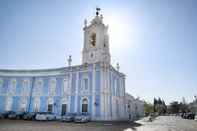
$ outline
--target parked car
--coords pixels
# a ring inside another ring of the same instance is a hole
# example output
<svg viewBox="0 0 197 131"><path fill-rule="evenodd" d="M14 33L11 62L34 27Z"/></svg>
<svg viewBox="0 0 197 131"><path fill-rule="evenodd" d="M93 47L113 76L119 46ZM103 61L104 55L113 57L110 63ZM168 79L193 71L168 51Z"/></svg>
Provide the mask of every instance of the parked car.
<svg viewBox="0 0 197 131"><path fill-rule="evenodd" d="M90 115L87 113L83 113L76 115L74 118L74 122L79 123L83 123L91 121L90 120Z"/></svg>
<svg viewBox="0 0 197 131"><path fill-rule="evenodd" d="M0 119L4 119L4 117L2 113L0 115Z"/></svg>
<svg viewBox="0 0 197 131"><path fill-rule="evenodd" d="M191 113L184 113L182 116L182 118L187 119L194 119L195 118L195 114Z"/></svg>
<svg viewBox="0 0 197 131"><path fill-rule="evenodd" d="M26 113L24 112L16 112L16 119L22 119L24 114Z"/></svg>
<svg viewBox="0 0 197 131"><path fill-rule="evenodd" d="M46 112L43 112L36 114L36 118L35 119L39 121L50 121L55 120L55 115L51 113Z"/></svg>
<svg viewBox="0 0 197 131"><path fill-rule="evenodd" d="M196 113L194 120L197 121L197 115Z"/></svg>
<svg viewBox="0 0 197 131"><path fill-rule="evenodd" d="M193 113L188 113L187 115L187 119L194 119L195 118L195 114Z"/></svg>
<svg viewBox="0 0 197 131"><path fill-rule="evenodd" d="M15 112L11 112L8 116L9 119L16 119L16 113Z"/></svg>
<svg viewBox="0 0 197 131"><path fill-rule="evenodd" d="M35 112L29 112L31 113L26 113L23 115L23 119L26 120L35 120L36 114Z"/></svg>
<svg viewBox="0 0 197 131"><path fill-rule="evenodd" d="M39 112L41 113L37 113L35 119L35 120L42 121L47 121L47 119L46 112Z"/></svg>
<svg viewBox="0 0 197 131"><path fill-rule="evenodd" d="M11 113L13 113L13 111L4 111L6 112L2 112L0 115L0 118L3 119L8 118L8 115Z"/></svg>
<svg viewBox="0 0 197 131"><path fill-rule="evenodd" d="M74 121L75 116L77 115L73 113L68 113L64 115L63 115L61 119L62 122L70 122Z"/></svg>
<svg viewBox="0 0 197 131"><path fill-rule="evenodd" d="M52 121L56 119L56 116L52 113L48 113L46 114L47 118L48 121Z"/></svg>

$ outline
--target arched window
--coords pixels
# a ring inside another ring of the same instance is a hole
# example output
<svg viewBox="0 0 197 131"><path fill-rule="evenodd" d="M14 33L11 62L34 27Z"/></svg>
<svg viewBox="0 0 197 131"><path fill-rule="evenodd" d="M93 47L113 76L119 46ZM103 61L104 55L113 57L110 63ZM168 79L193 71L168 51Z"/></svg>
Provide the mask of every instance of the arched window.
<svg viewBox="0 0 197 131"><path fill-rule="evenodd" d="M88 101L85 97L82 101L82 111L83 113L87 113L88 111Z"/></svg>
<svg viewBox="0 0 197 131"><path fill-rule="evenodd" d="M93 47L97 46L96 45L96 33L92 33L90 37L90 42Z"/></svg>
<svg viewBox="0 0 197 131"><path fill-rule="evenodd" d="M48 101L48 112L52 113L53 109L53 105L54 103L53 98L49 98Z"/></svg>
<svg viewBox="0 0 197 131"><path fill-rule="evenodd" d="M62 101L62 110L61 114L64 115L68 112L68 109L67 98L63 98Z"/></svg>

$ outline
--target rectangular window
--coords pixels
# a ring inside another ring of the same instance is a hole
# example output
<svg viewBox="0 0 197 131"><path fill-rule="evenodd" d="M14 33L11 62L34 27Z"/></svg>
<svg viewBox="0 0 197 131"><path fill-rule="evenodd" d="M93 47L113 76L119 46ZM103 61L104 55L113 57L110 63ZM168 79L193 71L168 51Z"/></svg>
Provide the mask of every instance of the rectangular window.
<svg viewBox="0 0 197 131"><path fill-rule="evenodd" d="M84 89L87 90L88 90L88 79L84 79Z"/></svg>
<svg viewBox="0 0 197 131"><path fill-rule="evenodd" d="M52 104L48 104L48 112L52 113Z"/></svg>
<svg viewBox="0 0 197 131"><path fill-rule="evenodd" d="M67 111L67 104L62 104L62 115L65 115Z"/></svg>

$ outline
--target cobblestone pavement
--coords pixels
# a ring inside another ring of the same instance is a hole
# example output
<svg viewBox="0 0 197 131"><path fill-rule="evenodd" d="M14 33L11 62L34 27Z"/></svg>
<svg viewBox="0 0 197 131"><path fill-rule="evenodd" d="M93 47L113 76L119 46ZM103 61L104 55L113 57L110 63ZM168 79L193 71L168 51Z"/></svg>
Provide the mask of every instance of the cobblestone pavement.
<svg viewBox="0 0 197 131"><path fill-rule="evenodd" d="M47 122L41 121L32 121L14 120L0 120L0 131L124 131L124 129L132 128L140 125L138 124L126 122L92 122L80 124L74 123L64 123L56 121Z"/></svg>
<svg viewBox="0 0 197 131"><path fill-rule="evenodd" d="M147 122L145 119L137 121L138 123L142 124L142 125L133 129L129 129L129 128L124 131L197 131L197 121L192 120L182 119L181 117L173 116L161 116L157 117L153 122Z"/></svg>
<svg viewBox="0 0 197 131"><path fill-rule="evenodd" d="M136 122L138 123L118 122L92 122L84 124L68 123L56 122L58 121L50 122L29 121L17 120L0 120L0 131L197 131L197 121L191 120L186 120L179 117L171 116L161 116L156 118L153 122L147 122L146 119L140 120Z"/></svg>

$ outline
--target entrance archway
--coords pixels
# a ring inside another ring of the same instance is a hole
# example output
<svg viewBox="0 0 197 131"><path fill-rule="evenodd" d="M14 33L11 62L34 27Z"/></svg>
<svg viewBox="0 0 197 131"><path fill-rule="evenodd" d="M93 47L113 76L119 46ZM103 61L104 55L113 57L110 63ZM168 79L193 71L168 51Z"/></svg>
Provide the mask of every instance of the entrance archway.
<svg viewBox="0 0 197 131"><path fill-rule="evenodd" d="M88 111L88 102L87 98L84 98L82 101L82 113L87 113Z"/></svg>

